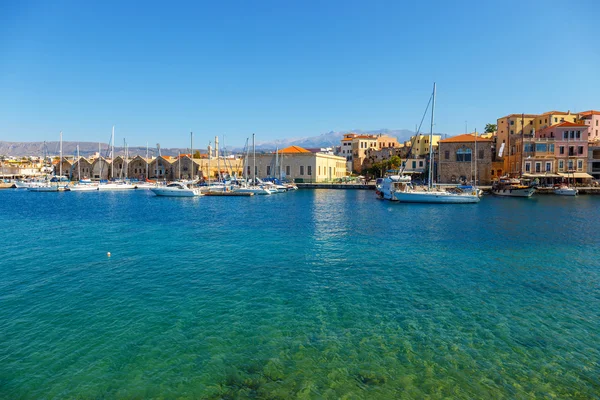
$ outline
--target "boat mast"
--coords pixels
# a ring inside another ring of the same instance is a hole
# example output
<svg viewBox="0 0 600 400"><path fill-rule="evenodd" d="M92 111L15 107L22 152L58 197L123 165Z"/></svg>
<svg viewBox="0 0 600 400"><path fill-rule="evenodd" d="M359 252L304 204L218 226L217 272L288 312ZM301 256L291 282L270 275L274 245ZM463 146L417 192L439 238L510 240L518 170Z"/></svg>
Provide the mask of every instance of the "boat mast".
<svg viewBox="0 0 600 400"><path fill-rule="evenodd" d="M60 171L59 174L62 179L63 172L62 174L62 163L63 155L62 138L62 130L60 133L60 153L59 170Z"/></svg>
<svg viewBox="0 0 600 400"><path fill-rule="evenodd" d="M114 165L115 167L114 160L114 124L112 128L111 141L111 180L115 179L114 178Z"/></svg>
<svg viewBox="0 0 600 400"><path fill-rule="evenodd" d="M194 132L190 131L190 140L191 164L190 180L193 180L194 178L194 164L193 157L194 159L193 146L193 133Z"/></svg>
<svg viewBox="0 0 600 400"><path fill-rule="evenodd" d="M182 153L178 152L178 179L181 180L181 163L182 161L181 154Z"/></svg>
<svg viewBox="0 0 600 400"><path fill-rule="evenodd" d="M519 174L519 178L522 178L522 166L523 162L524 142L524 113L522 113L521 126L521 146L520 157Z"/></svg>
<svg viewBox="0 0 600 400"><path fill-rule="evenodd" d="M278 151L278 147L276 147L276 160L275 171L276 171L279 169L279 160ZM275 173L272 175L276 176L276 172Z"/></svg>
<svg viewBox="0 0 600 400"><path fill-rule="evenodd" d="M433 137L434 115L435 105L436 87L436 83L434 82L432 98L433 99L432 103L431 122L430 129L429 152L429 172L428 187L430 191L432 187L433 169Z"/></svg>
<svg viewBox="0 0 600 400"><path fill-rule="evenodd" d="M78 173L78 180L81 180L81 174L80 161L79 144L77 146L77 155Z"/></svg>
<svg viewBox="0 0 600 400"><path fill-rule="evenodd" d="M212 157L212 154L211 143L209 140L208 151L208 173L207 171L208 178L208 184L210 190L210 178L211 174L210 165L210 161Z"/></svg>
<svg viewBox="0 0 600 400"><path fill-rule="evenodd" d="M257 185L256 184L256 165L255 142L255 135L253 132L253 143L252 141L253 149L253 186Z"/></svg>
<svg viewBox="0 0 600 400"><path fill-rule="evenodd" d="M475 129L475 146L474 144L475 155L474 166L475 164L474 179L474 185L473 185L476 189L477 185L477 129Z"/></svg>
<svg viewBox="0 0 600 400"><path fill-rule="evenodd" d="M149 165L148 164L148 156L149 154L148 143L147 141L146 156L146 174L145 179L149 179L148 172Z"/></svg>

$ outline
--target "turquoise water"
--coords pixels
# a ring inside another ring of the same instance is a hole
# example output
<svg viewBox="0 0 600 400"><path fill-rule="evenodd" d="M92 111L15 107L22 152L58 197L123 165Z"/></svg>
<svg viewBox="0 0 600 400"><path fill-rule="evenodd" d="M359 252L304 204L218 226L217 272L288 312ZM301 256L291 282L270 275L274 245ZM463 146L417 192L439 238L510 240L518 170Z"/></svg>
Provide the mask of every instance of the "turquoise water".
<svg viewBox="0 0 600 400"><path fill-rule="evenodd" d="M0 262L0 399L60 398L249 398L272 399L303 398L327 399L396 398L600 398L600 197L507 199L486 197L477 205L402 205L374 200L374 192L310 190L250 198L157 198L148 192L34 193L7 189L0 192L0 224L2 231Z"/></svg>

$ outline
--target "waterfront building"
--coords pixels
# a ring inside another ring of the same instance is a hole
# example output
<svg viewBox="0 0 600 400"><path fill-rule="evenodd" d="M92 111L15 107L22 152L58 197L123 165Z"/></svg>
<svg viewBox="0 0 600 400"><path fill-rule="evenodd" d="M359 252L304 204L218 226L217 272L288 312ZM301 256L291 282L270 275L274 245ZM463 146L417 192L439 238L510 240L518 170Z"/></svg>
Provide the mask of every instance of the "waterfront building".
<svg viewBox="0 0 600 400"><path fill-rule="evenodd" d="M99 156L92 162L91 177L92 180L107 180L110 175L110 162L102 156Z"/></svg>
<svg viewBox="0 0 600 400"><path fill-rule="evenodd" d="M438 169L439 183L449 183L472 182L475 180L475 157L477 157L477 183L483 185L487 185L491 184L492 159L492 139L483 138L477 137L473 134L463 134L438 141L439 143L439 152Z"/></svg>
<svg viewBox="0 0 600 400"><path fill-rule="evenodd" d="M542 185L555 183L566 177L582 182L592 177L587 173L588 143L588 128L585 124L565 121L542 129L531 134L522 135L514 138L510 151L505 160L508 164L512 176L522 176L528 178L538 178Z"/></svg>
<svg viewBox="0 0 600 400"><path fill-rule="evenodd" d="M589 127L588 136L588 141L593 142L600 142L600 111L592 110L581 112L579 114L580 118L580 122L584 123Z"/></svg>
<svg viewBox="0 0 600 400"><path fill-rule="evenodd" d="M588 146L588 168L587 172L591 175L593 179L598 180L600 179L600 142L590 142Z"/></svg>
<svg viewBox="0 0 600 400"><path fill-rule="evenodd" d="M58 176L59 174L60 176L61 168L61 163L62 165L62 176L64 176L70 179L72 175L72 171L71 169L73 165L73 158L63 157L61 162L58 158L54 161L53 162L54 170L54 174Z"/></svg>
<svg viewBox="0 0 600 400"><path fill-rule="evenodd" d="M127 166L128 170L128 177L133 178L143 181L149 178L146 174L148 163L151 160L145 158L138 155L129 161ZM148 175L150 171L148 170Z"/></svg>
<svg viewBox="0 0 600 400"><path fill-rule="evenodd" d="M430 134L419 134L411 137L410 141L407 141L404 145L412 148L411 155L417 157L423 157L429 155L430 139ZM432 143L434 149L437 149L439 141L441 140L441 135L437 134L433 134Z"/></svg>
<svg viewBox="0 0 600 400"><path fill-rule="evenodd" d="M151 179L166 180L173 180L172 168L173 158L169 156L159 156L152 159L149 164L149 174Z"/></svg>
<svg viewBox="0 0 600 400"><path fill-rule="evenodd" d="M114 179L121 178L125 178L126 175L125 170L127 167L128 160L126 160L124 156L116 156L111 164L111 170L114 169L114 172L110 171L110 176L116 178Z"/></svg>
<svg viewBox="0 0 600 400"><path fill-rule="evenodd" d="M363 164L368 155L368 150L370 149L379 150L384 148L393 147L391 148L401 147L400 144L395 137L381 134L377 135L371 134L359 134L351 133L345 134L341 141L340 152L338 156L344 157L348 163L346 169L359 173L366 167Z"/></svg>
<svg viewBox="0 0 600 400"><path fill-rule="evenodd" d="M291 181L302 182L329 182L346 177L346 158L334 155L329 152L322 152L318 149L309 150L298 146L290 146L276 153L256 154L256 173L259 178L270 177L279 177L280 167L282 177ZM252 178L252 170L253 160L251 155L245 171ZM276 158L279 158L279 166Z"/></svg>
<svg viewBox="0 0 600 400"><path fill-rule="evenodd" d="M91 178L92 174L92 164L89 160L84 157L80 157L73 163L72 170L71 179L77 181L83 179Z"/></svg>
<svg viewBox="0 0 600 400"><path fill-rule="evenodd" d="M0 173L0 177L14 179L36 177L45 174L50 171L43 171L44 167L44 164L42 160L36 158L8 159L4 158L1 162Z"/></svg>
<svg viewBox="0 0 600 400"><path fill-rule="evenodd" d="M171 167L173 176L173 179L194 179L198 178L201 174L200 169L201 171L200 164L198 161L192 159L190 154L182 154L172 163Z"/></svg>
<svg viewBox="0 0 600 400"><path fill-rule="evenodd" d="M534 123L535 130L538 131L554 125L558 124L562 122L569 122L576 123L579 118L578 114L574 114L569 111L565 112L557 111L550 111L539 115L535 118Z"/></svg>

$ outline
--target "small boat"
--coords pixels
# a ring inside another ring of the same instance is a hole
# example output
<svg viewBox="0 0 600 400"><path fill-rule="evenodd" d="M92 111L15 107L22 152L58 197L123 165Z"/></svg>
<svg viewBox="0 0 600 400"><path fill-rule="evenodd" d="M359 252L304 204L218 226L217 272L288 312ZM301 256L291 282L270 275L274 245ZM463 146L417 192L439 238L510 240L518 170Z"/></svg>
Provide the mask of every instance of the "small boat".
<svg viewBox="0 0 600 400"><path fill-rule="evenodd" d="M93 184L89 183L82 183L80 180L80 183L72 186L69 186L68 189L70 191L84 192L91 191L96 191L100 190L97 188L100 186Z"/></svg>
<svg viewBox="0 0 600 400"><path fill-rule="evenodd" d="M578 193L578 189L571 187L566 184L562 184L554 187L554 193L555 195L568 196L576 196Z"/></svg>
<svg viewBox="0 0 600 400"><path fill-rule="evenodd" d="M173 182L165 186L157 186L150 189L156 196L177 197L193 197L202 195L198 188L190 188L186 183L182 182Z"/></svg>
<svg viewBox="0 0 600 400"><path fill-rule="evenodd" d="M525 182L527 182L517 178L507 178L505 177L500 179L492 185L492 193L497 196L514 197L530 197L534 194L536 189L534 185L530 183L525 185Z"/></svg>
<svg viewBox="0 0 600 400"><path fill-rule="evenodd" d="M124 181L112 181L114 182L102 183L98 185L98 190L103 191L116 191L127 190L136 189L136 186Z"/></svg>
<svg viewBox="0 0 600 400"><path fill-rule="evenodd" d="M34 186L31 186L27 188L28 191L37 192L57 192L60 190L60 186L56 183L52 182L48 182Z"/></svg>

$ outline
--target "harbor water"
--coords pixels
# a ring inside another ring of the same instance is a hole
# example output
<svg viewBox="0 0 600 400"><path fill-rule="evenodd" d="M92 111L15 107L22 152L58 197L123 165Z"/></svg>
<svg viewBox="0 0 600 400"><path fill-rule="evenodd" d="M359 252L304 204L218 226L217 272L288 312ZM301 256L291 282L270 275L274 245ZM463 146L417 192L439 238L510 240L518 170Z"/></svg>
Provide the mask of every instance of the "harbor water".
<svg viewBox="0 0 600 400"><path fill-rule="evenodd" d="M305 190L269 196L238 197L157 198L150 191L69 193L35 193L17 190L0 191L0 225L2 229L0 263L0 399L76 398L259 398L263 399L528 398L600 398L600 196L569 198L542 196L526 199L485 197L479 204L455 205L396 204L377 200L373 191Z"/></svg>

